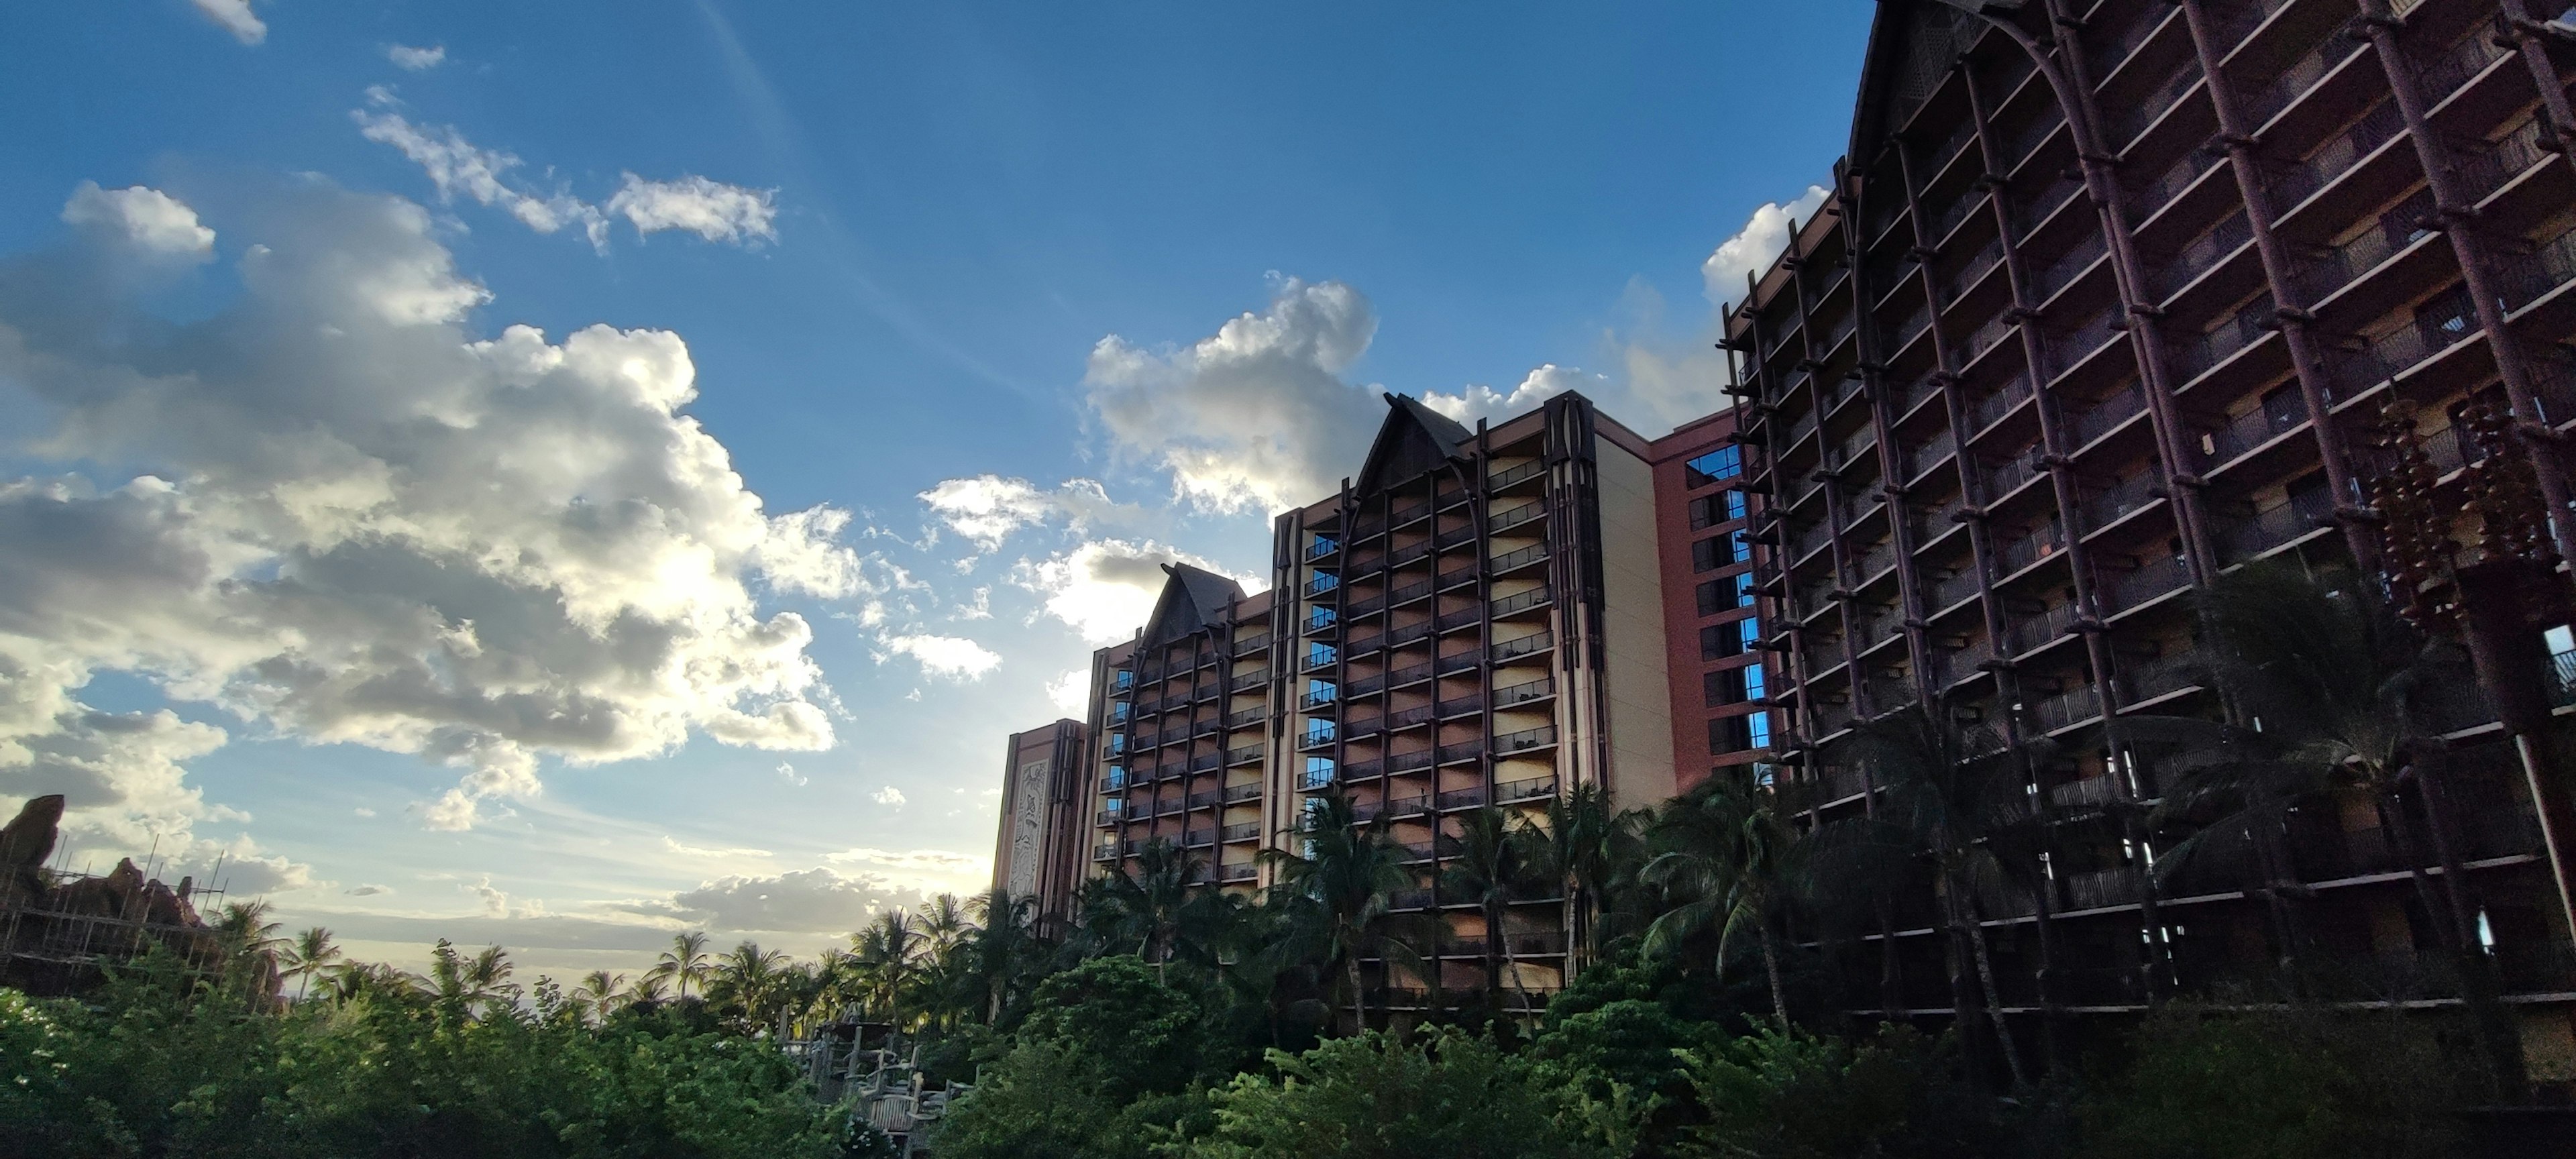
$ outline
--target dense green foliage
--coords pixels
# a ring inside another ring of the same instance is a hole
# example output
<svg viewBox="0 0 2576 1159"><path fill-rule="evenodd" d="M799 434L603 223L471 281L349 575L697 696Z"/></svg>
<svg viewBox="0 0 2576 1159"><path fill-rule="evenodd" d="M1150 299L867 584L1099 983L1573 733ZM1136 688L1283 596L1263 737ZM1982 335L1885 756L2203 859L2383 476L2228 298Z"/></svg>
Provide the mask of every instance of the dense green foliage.
<svg viewBox="0 0 2576 1159"><path fill-rule="evenodd" d="M793 1065L774 1049L722 1032L702 1009L629 1010L594 1026L547 993L532 1007L504 1006L468 1014L462 1004L404 988L370 986L345 999L279 1011L234 987L198 984L169 962L155 962L112 980L89 1004L0 996L0 1156L57 1159L144 1155L295 1157L394 1156L674 1156L785 1159L842 1155L838 1115L815 1102Z"/></svg>

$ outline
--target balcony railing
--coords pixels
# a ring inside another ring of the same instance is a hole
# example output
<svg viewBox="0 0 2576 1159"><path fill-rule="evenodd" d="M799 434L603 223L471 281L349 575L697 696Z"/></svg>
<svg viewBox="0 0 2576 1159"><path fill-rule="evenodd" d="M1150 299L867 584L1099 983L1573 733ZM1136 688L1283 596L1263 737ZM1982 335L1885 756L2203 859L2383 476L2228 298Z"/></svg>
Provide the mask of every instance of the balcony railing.
<svg viewBox="0 0 2576 1159"><path fill-rule="evenodd" d="M1547 513L1544 501L1531 501L1492 515L1488 521L1489 533L1497 533L1541 517Z"/></svg>
<svg viewBox="0 0 2576 1159"><path fill-rule="evenodd" d="M1490 616L1498 618L1549 603L1552 599L1552 589L1547 585L1543 585L1496 599L1490 605Z"/></svg>
<svg viewBox="0 0 2576 1159"><path fill-rule="evenodd" d="M2002 241L1998 238L1972 256L1964 266L1944 284L1944 303L1954 302L2001 262L2003 255Z"/></svg>
<svg viewBox="0 0 2576 1159"><path fill-rule="evenodd" d="M1508 571L1521 566L1547 558L1549 551L1549 545L1542 543L1518 549L1493 558L1491 564L1491 571L1497 573Z"/></svg>
<svg viewBox="0 0 2576 1159"><path fill-rule="evenodd" d="M2206 679L2206 661L2196 653L2184 652L2121 667L2118 680L2125 702L2133 705L2204 683Z"/></svg>
<svg viewBox="0 0 2576 1159"><path fill-rule="evenodd" d="M2017 236L2026 235L2040 223L2052 216L2084 189L2084 182L2078 177L2061 175L2053 183L2027 196L2013 199L2009 202L2009 216Z"/></svg>
<svg viewBox="0 0 2576 1159"><path fill-rule="evenodd" d="M1547 469L1543 460L1533 460L1490 475L1487 482L1488 490L1498 490L1535 476Z"/></svg>
<svg viewBox="0 0 2576 1159"><path fill-rule="evenodd" d="M2167 299L2247 244L2252 238L2250 220L2241 209L2223 220L2208 233L2195 239L2181 250L2172 261L2153 271L2148 278L2151 298L2158 301Z"/></svg>
<svg viewBox="0 0 2576 1159"><path fill-rule="evenodd" d="M2044 347L2046 374L2052 380L2064 374L2108 343L2123 330L2122 316L2116 309L2107 309L2071 333L2050 336Z"/></svg>
<svg viewBox="0 0 2576 1159"><path fill-rule="evenodd" d="M2406 324L2356 350L2341 351L2331 360L2338 394L2348 398L2415 366L2458 343L2475 340L2482 335L2471 320L2424 318Z"/></svg>
<svg viewBox="0 0 2576 1159"><path fill-rule="evenodd" d="M2266 184L2275 209L2286 211L2300 204L2404 131L2404 118L2392 101L2381 103L2344 133L2300 161L2281 168Z"/></svg>
<svg viewBox="0 0 2576 1159"><path fill-rule="evenodd" d="M2315 48L2283 69L2260 88L2248 94L2245 101L2248 127L2261 127L2351 56L2369 49L2366 38L2347 37L2340 31L2329 36Z"/></svg>
<svg viewBox="0 0 2576 1159"><path fill-rule="evenodd" d="M2087 497L2080 503L2086 529L2097 529L2108 525L2163 498L2161 479L2151 472L2143 472Z"/></svg>
<svg viewBox="0 0 2576 1159"><path fill-rule="evenodd" d="M2115 150L2124 149L2159 118L2176 105L2187 92L2200 81L2200 74L2196 64L2185 60L2173 74L2136 102L2109 113L2107 139Z"/></svg>
<svg viewBox="0 0 2576 1159"><path fill-rule="evenodd" d="M2492 143L2481 142L2473 151L2464 151L2460 156L2459 171L2462 182L2480 201L2502 188L2507 182L2546 160L2549 155L2538 147L2543 118L2535 117L2513 133Z"/></svg>
<svg viewBox="0 0 2576 1159"><path fill-rule="evenodd" d="M2037 297L2043 301L2057 294L2107 254L2107 244L2098 230L2087 230L2079 242L2063 256L2041 271L2034 280Z"/></svg>
<svg viewBox="0 0 2576 1159"><path fill-rule="evenodd" d="M2033 715L2043 731L2050 732L2102 717L2102 702L2097 689L2090 685L2079 685L2041 699L2032 708Z"/></svg>
<svg viewBox="0 0 2576 1159"><path fill-rule="evenodd" d="M2431 233L2424 225L2434 209L2429 190L2423 190L2380 217L2377 226L2339 247L2327 249L2310 259L2291 279L2303 301L2313 306L2383 264L2391 257Z"/></svg>
<svg viewBox="0 0 2576 1159"><path fill-rule="evenodd" d="M1554 695L1553 678L1532 681L1496 689L1494 693L1494 707L1498 710Z"/></svg>
<svg viewBox="0 0 2576 1159"><path fill-rule="evenodd" d="M2009 654L2016 656L2030 652L2056 640L2067 632L2079 617L2079 610L2073 603L2055 605L2037 614L2017 618L2006 625L2003 638Z"/></svg>
<svg viewBox="0 0 2576 1159"><path fill-rule="evenodd" d="M2145 396L2141 386L2133 384L2076 416L2070 424L2073 441L2080 447L2100 437L2145 409Z"/></svg>
<svg viewBox="0 0 2576 1159"><path fill-rule="evenodd" d="M2576 281L2576 230L2570 230L2536 247L2532 251L2509 259L2497 272L2500 293L2507 310L2519 310L2551 292Z"/></svg>
<svg viewBox="0 0 2576 1159"><path fill-rule="evenodd" d="M2097 589L2097 596L2109 611L2128 610L2190 584L2190 572L2187 563L2179 557L2163 556L2146 560L2133 570L2107 575Z"/></svg>
<svg viewBox="0 0 2576 1159"><path fill-rule="evenodd" d="M1981 431L1998 421L2032 397L2033 387L2027 374L2017 374L1998 390L1979 399L1969 407L1969 428L1970 432Z"/></svg>
<svg viewBox="0 0 2576 1159"><path fill-rule="evenodd" d="M1893 348L1901 349L1912 342L1930 327L1932 319L1932 307L1928 302L1919 306L1895 327L1897 338Z"/></svg>
<svg viewBox="0 0 2576 1159"><path fill-rule="evenodd" d="M1997 565L2002 573L2009 575L2064 550L2063 535L2056 522L2052 521L2006 544L1996 552Z"/></svg>
<svg viewBox="0 0 2576 1159"><path fill-rule="evenodd" d="M2477 26L2439 57L2418 68L2419 82L2428 104L2437 104L2507 54L2509 50L2495 44L2491 30Z"/></svg>
<svg viewBox="0 0 2576 1159"><path fill-rule="evenodd" d="M2040 463L2040 449L2035 444L2029 451L1998 462L1984 465L1979 474L1982 498L1988 502L1998 500L2041 476L2045 472Z"/></svg>
<svg viewBox="0 0 2576 1159"><path fill-rule="evenodd" d="M1544 650L1553 646L1552 632L1542 631L1530 635L1496 643L1493 647L1493 659L1498 663Z"/></svg>
<svg viewBox="0 0 2576 1159"><path fill-rule="evenodd" d="M2235 418L2217 430L2203 433L2200 440L2206 468L2212 470L2229 463L2269 441L2306 423L2307 415L2303 405L2275 405L2267 403Z"/></svg>
<svg viewBox="0 0 2576 1159"><path fill-rule="evenodd" d="M1955 434L1945 427L1939 435L1927 443L1902 450L1899 457L1906 481L1917 478L1955 451Z"/></svg>
<svg viewBox="0 0 2576 1159"><path fill-rule="evenodd" d="M1979 578L1972 563L1969 568L1951 576L1935 579L1932 585L1934 609L1950 607L1977 594L1979 590Z"/></svg>
<svg viewBox="0 0 2576 1159"><path fill-rule="evenodd" d="M2290 502L2260 513L2223 531L2220 551L2231 563L2255 556L2314 532L2331 516L2331 498L2321 492L2310 492L2294 497Z"/></svg>
<svg viewBox="0 0 2576 1159"><path fill-rule="evenodd" d="M2219 363L2258 341L2278 325L2273 319L2277 310L2266 292L2210 330L2178 344L2173 351L2171 360L2176 376L2186 384Z"/></svg>

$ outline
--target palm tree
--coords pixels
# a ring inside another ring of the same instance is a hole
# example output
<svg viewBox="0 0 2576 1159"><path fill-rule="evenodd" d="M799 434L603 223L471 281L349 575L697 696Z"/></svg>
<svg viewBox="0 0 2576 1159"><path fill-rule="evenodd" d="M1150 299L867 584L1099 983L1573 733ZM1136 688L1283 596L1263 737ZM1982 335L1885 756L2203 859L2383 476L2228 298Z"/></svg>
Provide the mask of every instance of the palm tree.
<svg viewBox="0 0 2576 1159"><path fill-rule="evenodd" d="M303 931L284 947L283 955L288 963L286 974L300 979L297 997L298 1004L305 999L314 976L331 969L343 959L343 952L333 943L331 931L324 927L314 926Z"/></svg>
<svg viewBox="0 0 2576 1159"><path fill-rule="evenodd" d="M2518 1093L2526 1082L2519 1041L2475 932L2475 907L2444 803L2443 746L2432 713L2440 701L2473 681L2455 650L2424 638L2354 576L2321 576L2267 562L2222 577L2196 600L2218 683L2243 725L2160 718L2147 726L2200 741L2184 755L2184 771L2150 822L2199 821L2198 831L2170 850L2158 869L2170 873L2204 856L2251 858L2265 877L2260 887L2279 917L2284 977L2292 981L2299 931L2290 899L2305 892L2278 838L2301 803L2337 797L2366 799L2409 875L2418 903L2444 933L2439 946L2457 972L2501 1089ZM2403 790L2416 787L2426 823L2419 834ZM2439 898L2426 870L2427 856L2443 868Z"/></svg>
<svg viewBox="0 0 2576 1159"><path fill-rule="evenodd" d="M1868 767L1879 794L1873 814L1829 823L1816 832L1813 855L1819 880L1875 883L1900 879L1908 862L1928 863L1943 919L1955 948L1964 946L1984 1000L1983 1013L2016 1088L2027 1086L2027 1076L2003 1010L1977 898L2003 892L2015 875L1998 853L1998 844L2012 844L2012 828L2031 825L2026 780L2003 755L2004 744L1990 729L1966 724L1951 703L1921 704L1861 724L1838 746L1845 761ZM1970 999L1954 974L1954 1014L1962 1026L1970 1024Z"/></svg>
<svg viewBox="0 0 2576 1159"><path fill-rule="evenodd" d="M1150 840L1136 855L1136 871L1131 874L1123 863L1099 884L1085 908L1086 919L1113 944L1134 943L1134 954L1156 965L1158 979L1165 977L1169 960L1180 947L1184 923L1193 899L1207 893L1195 888L1202 880L1202 863L1164 838Z"/></svg>
<svg viewBox="0 0 2576 1159"><path fill-rule="evenodd" d="M1439 886L1443 899L1476 903L1484 920L1486 992L1489 1003L1500 1003L1503 974L1508 971L1514 989L1525 994L1506 926L1510 905L1530 895L1535 878L1526 855L1532 843L1516 838L1505 812L1488 804L1461 816L1457 855L1445 867Z"/></svg>
<svg viewBox="0 0 2576 1159"><path fill-rule="evenodd" d="M1027 896L1013 897L1006 888L998 887L969 899L966 906L976 926L967 948L967 979L982 996L982 1019L987 1026L999 1023L1011 992L1025 974L1038 947L1034 929L1035 899Z"/></svg>
<svg viewBox="0 0 2576 1159"><path fill-rule="evenodd" d="M589 972L574 989L574 996L604 1021L617 1007L624 995L625 976L602 969Z"/></svg>
<svg viewBox="0 0 2576 1159"><path fill-rule="evenodd" d="M1391 841L1389 819L1384 813L1364 825L1356 820L1348 798L1335 791L1311 798L1298 830L1302 852L1264 850L1264 856L1276 866L1274 903L1287 906L1289 915L1300 924L1298 939L1333 980L1326 1002L1327 1021L1337 1021L1342 1010L1348 1008L1354 1029L1363 1021L1364 990L1360 961L1371 953L1408 958L1418 970L1420 961L1396 935L1390 907L1393 894L1417 885L1402 847Z"/></svg>
<svg viewBox="0 0 2576 1159"><path fill-rule="evenodd" d="M914 989L926 943L905 910L889 910L852 938L854 952L853 971L858 981L866 1010L890 1021L904 1023L901 1006Z"/></svg>
<svg viewBox="0 0 2576 1159"><path fill-rule="evenodd" d="M1546 803L1544 825L1525 825L1520 833L1525 845L1523 856L1537 879L1555 883L1569 903L1574 936L1570 949L1578 968L1596 958L1606 940L1611 914L1622 900L1618 886L1631 879L1634 867L1642 861L1639 836L1643 811L1617 812L1599 785L1580 785Z"/></svg>
<svg viewBox="0 0 2576 1159"><path fill-rule="evenodd" d="M670 1000L666 976L657 972L648 971L627 988L620 999L620 1007L652 1009Z"/></svg>
<svg viewBox="0 0 2576 1159"><path fill-rule="evenodd" d="M1716 957L1721 969L1748 932L1762 960L1777 1024L1785 1029L1789 1023L1773 928L1796 872L1794 862L1802 852L1772 793L1742 776L1722 772L1665 806L1648 833L1652 855L1638 873L1641 880L1658 888L1672 907L1654 919L1644 935L1644 948L1650 953L1665 953L1713 929L1717 937Z"/></svg>
<svg viewBox="0 0 2576 1159"><path fill-rule="evenodd" d="M789 959L783 951L763 950L755 941L745 940L733 950L720 956L711 969L706 990L711 1001L734 1004L742 1007L744 1027L753 1031L767 1026L775 1006L782 973Z"/></svg>
<svg viewBox="0 0 2576 1159"><path fill-rule="evenodd" d="M689 931L674 936L672 948L662 953L657 964L646 976L659 978L675 987L677 997L685 1000L693 983L702 987L712 968L706 949L709 937L702 931Z"/></svg>

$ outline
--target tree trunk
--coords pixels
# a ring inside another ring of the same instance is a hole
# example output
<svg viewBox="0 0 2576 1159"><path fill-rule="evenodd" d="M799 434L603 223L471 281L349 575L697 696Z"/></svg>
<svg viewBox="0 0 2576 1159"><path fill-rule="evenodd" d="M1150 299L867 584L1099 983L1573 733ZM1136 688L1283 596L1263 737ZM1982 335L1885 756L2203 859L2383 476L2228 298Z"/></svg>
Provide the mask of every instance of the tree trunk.
<svg viewBox="0 0 2576 1159"><path fill-rule="evenodd" d="M1881 975L1880 979L1881 999L1886 1020L1891 1023L1899 1021L1903 1008L1900 967L1893 918L1886 896L1882 893L1873 898L1880 934Z"/></svg>
<svg viewBox="0 0 2576 1159"><path fill-rule="evenodd" d="M2006 1021L1983 930L1973 906L1962 906L1977 972L1983 989L1988 1013L2010 1076L2016 1089L2027 1088L2027 1078L2014 1039Z"/></svg>
<svg viewBox="0 0 2576 1159"><path fill-rule="evenodd" d="M2444 943L2464 1001L2470 1012L2489 1068L2493 1094L2500 1102L2521 1102L2529 1096L2528 1076L2519 1033L2512 1014L2505 1008L2491 959L2476 937L2474 919L2468 911L2460 869L2449 852L2449 843L2436 837L2433 843L2442 864L2448 913L2452 936ZM2406 865L2421 905L2437 927L2442 923L2401 801L2391 792L2379 794L2376 804L2383 823ZM2429 819L2433 792L2420 765L2416 784L2426 794Z"/></svg>
<svg viewBox="0 0 2576 1159"><path fill-rule="evenodd" d="M1771 996L1774 1006L1775 1020L1782 1031L1786 1033L1790 1024L1785 1002L1785 996L1776 953L1771 934L1766 924L1757 927L1758 943L1763 958Z"/></svg>

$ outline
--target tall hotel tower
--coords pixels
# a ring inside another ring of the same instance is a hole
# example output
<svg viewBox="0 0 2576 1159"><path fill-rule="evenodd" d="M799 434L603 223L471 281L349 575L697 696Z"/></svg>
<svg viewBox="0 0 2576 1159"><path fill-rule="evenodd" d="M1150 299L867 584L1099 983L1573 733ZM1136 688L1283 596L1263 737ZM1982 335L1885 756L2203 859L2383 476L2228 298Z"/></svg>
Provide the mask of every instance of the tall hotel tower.
<svg viewBox="0 0 2576 1159"><path fill-rule="evenodd" d="M1435 948L1444 989L1481 987L1486 931L1475 909L1438 896L1435 883L1456 852L1459 813L1491 804L1528 816L1572 786L1599 786L1619 808L1657 803L1676 791L1676 746L1650 445L1570 393L1505 422L1469 429L1404 397L1390 396L1388 415L1356 476L1337 494L1276 517L1270 589L1250 597L1228 578L1175 565L1154 613L1134 640L1099 651L1094 662L1089 768L1092 868L1104 874L1155 840L1169 841L1200 861L1211 886L1249 890L1268 883L1262 849L1291 850L1306 802L1321 792L1345 793L1365 821L1385 817L1418 874L1399 907L1443 916L1449 931ZM1557 901L1514 905L1505 931L1521 991L1544 994L1563 982L1568 918ZM1401 1006L1424 982L1369 965L1379 1004Z"/></svg>
<svg viewBox="0 0 2576 1159"><path fill-rule="evenodd" d="M2002 891L1975 900L2013 1009L2139 1009L2155 992L2203 986L2264 959L2265 919L2234 876L2149 871L2184 833L2144 831L2141 821L2168 779L2116 730L2129 714L2220 714L2200 659L2190 593L2252 560L2376 565L2379 519L2368 484L2393 466L2374 433L2389 403L2411 403L2451 511L2462 508L2461 467L2482 454L2462 418L2475 404L2501 409L2538 468L2552 540L2574 559L2564 434L2576 416L2576 180L2567 94L2576 41L2516 0L2039 0L1971 5L1895 0L1880 5L1836 192L1726 321L1747 397L1748 488L1763 493L1761 586L1773 605L1771 696L1787 709L1781 742L1842 811L1866 809L1870 784L1833 754L1855 722L1939 697L2001 732L2051 825L2043 897ZM2443 723L2457 887L2533 1036L2568 1041L2567 933L2521 770L2491 711L2465 694ZM2291 811L2284 839L2323 953L2383 965L2427 960L2443 938L2414 901L2406 842L2359 796ZM1850 1004L1934 1014L1953 1002L1928 883L1888 882L1895 928L1857 953Z"/></svg>

